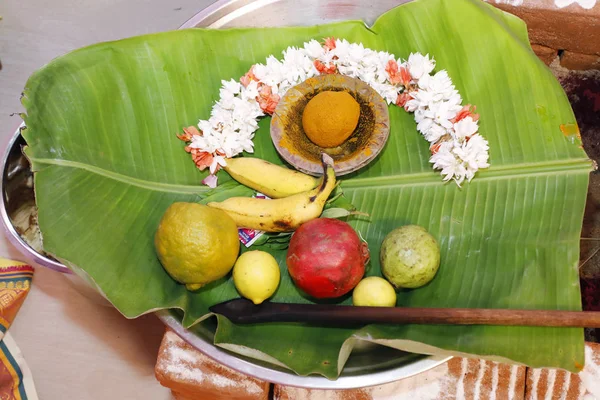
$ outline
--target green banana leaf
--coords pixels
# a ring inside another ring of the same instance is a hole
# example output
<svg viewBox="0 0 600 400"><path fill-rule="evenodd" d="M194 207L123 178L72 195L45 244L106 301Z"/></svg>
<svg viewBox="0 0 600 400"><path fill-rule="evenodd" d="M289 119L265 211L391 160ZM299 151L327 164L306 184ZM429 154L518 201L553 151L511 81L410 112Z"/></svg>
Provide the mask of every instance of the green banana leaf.
<svg viewBox="0 0 600 400"><path fill-rule="evenodd" d="M24 91L26 152L35 172L35 188L44 248L91 282L128 318L165 308L184 310L183 324L188 327L209 316L208 306L239 296L229 276L193 294L167 276L154 253L153 236L159 220L169 204L177 201L204 202L253 193L219 172L220 186L212 191L199 184L205 174L198 171L174 134L208 116L213 102L217 100L221 79L239 78L255 63L292 45L301 46L305 40L336 36L405 58L414 51L436 57L438 69L446 69L467 103L475 104L481 116L480 131L489 141L491 168L479 172L474 180L460 188L452 183L444 183L428 162L428 144L417 131L412 116L395 106L390 107L391 133L383 153L365 169L342 179L346 200L371 217L349 219L367 242L373 257L367 274L380 275L378 253L385 234L403 224L424 225L439 241L443 258L439 273L430 284L420 289L398 291L398 306L469 307L581 310L578 274L579 238L591 165L576 135L563 135L561 125L573 127L575 119L564 92L550 72L531 51L523 22L478 0L416 0L385 13L370 29L361 20L311 27L212 30L192 29L143 36L86 47L54 60L31 76ZM220 316L214 343L284 365L300 374L318 373L333 379L341 372L349 347L342 347L352 335L416 353L435 354L469 354L490 359L514 361L536 367L557 367L574 371L584 363L582 329L487 326L367 326L360 329L314 327L298 324L271 324L236 326ZM283 279L272 301L311 302L293 286L284 264L285 249L262 246L279 260ZM255 137L256 156L282 164L269 137L269 118L264 118Z"/></svg>

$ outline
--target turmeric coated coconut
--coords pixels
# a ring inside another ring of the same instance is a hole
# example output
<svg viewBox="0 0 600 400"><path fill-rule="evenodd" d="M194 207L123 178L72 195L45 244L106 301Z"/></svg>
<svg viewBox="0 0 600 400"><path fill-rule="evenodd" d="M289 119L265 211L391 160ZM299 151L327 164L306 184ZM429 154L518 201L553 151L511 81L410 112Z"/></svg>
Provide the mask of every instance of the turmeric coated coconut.
<svg viewBox="0 0 600 400"><path fill-rule="evenodd" d="M307 104L303 112L302 119L302 124L304 131L310 140L317 145L322 147L329 148L338 146L344 142L353 132L357 126L360 114L360 107L357 101L348 93L344 91L324 91L313 97Z"/></svg>

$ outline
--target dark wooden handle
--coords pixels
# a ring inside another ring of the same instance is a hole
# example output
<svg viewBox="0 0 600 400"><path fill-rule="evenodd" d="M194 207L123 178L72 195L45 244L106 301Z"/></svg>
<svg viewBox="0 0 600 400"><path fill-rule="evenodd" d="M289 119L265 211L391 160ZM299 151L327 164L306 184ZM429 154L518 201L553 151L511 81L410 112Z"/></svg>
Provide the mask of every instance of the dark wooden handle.
<svg viewBox="0 0 600 400"><path fill-rule="evenodd" d="M256 306L245 300L237 299L211 307L211 311L224 315L235 323L288 322L301 322L333 325L338 324L369 324L373 323L390 324L406 324L410 323L421 324L481 325L530 326L575 327L600 328L600 312L582 311L491 309L442 308L363 307L332 305L268 303Z"/></svg>
<svg viewBox="0 0 600 400"><path fill-rule="evenodd" d="M284 314L285 319L293 319L309 322L324 322L329 321L343 323L383 323L406 324L410 323L423 324L479 325L534 326L573 327L586 327L591 328L600 327L600 312L583 312L539 310L486 309L432 308L370 308L365 310L360 307L336 307L336 309L321 312L317 311L306 313L306 310L289 311Z"/></svg>

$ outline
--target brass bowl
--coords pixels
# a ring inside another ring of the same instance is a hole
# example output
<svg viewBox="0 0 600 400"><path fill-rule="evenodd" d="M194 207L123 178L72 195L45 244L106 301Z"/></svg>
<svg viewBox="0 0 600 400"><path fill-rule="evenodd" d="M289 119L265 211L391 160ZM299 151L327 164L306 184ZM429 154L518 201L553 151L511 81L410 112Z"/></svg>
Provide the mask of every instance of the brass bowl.
<svg viewBox="0 0 600 400"><path fill-rule="evenodd" d="M389 136L389 117L387 104L381 96L367 84L358 79L336 74L320 75L306 80L300 84L290 88L280 100L273 114L270 130L273 143L281 157L295 168L307 174L318 176L322 174L322 167L320 161L320 156L323 151L333 158L336 175L341 176L355 171L367 165L381 152ZM323 91L346 91L360 104L360 117L356 128L347 140L337 147L329 148L320 147L311 141L304 132L302 125L302 114L308 102L316 95Z"/></svg>

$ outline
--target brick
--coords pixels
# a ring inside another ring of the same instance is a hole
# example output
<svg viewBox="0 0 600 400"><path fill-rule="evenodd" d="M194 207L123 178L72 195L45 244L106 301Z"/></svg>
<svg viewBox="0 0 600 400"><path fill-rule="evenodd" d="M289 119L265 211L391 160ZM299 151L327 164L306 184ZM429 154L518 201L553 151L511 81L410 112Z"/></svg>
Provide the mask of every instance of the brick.
<svg viewBox="0 0 600 400"><path fill-rule="evenodd" d="M543 62L547 65L550 65L553 60L558 56L558 51L555 49L547 47L542 45L536 44L531 44L532 49L538 57Z"/></svg>
<svg viewBox="0 0 600 400"><path fill-rule="evenodd" d="M365 389L345 390L325 390L307 389L275 385L273 400L321 400L325 399L330 400L371 400L374 398Z"/></svg>
<svg viewBox="0 0 600 400"><path fill-rule="evenodd" d="M578 400L600 398L594 396L600 396L600 344L594 343L586 343L585 360L585 366L582 372L578 374L571 373L563 370L538 368L531 368L527 370L526 400L532 400L555 399Z"/></svg>
<svg viewBox="0 0 600 400"><path fill-rule="evenodd" d="M192 347L172 331L167 330L162 341L155 369L156 378L162 385L172 390L174 397L179 400L268 400L270 384L266 382L247 376L222 365L211 359Z"/></svg>
<svg viewBox="0 0 600 400"><path fill-rule="evenodd" d="M571 70L583 70L600 69L600 55L593 55L577 53L569 51L565 51L562 55L560 59L560 64L564 67ZM600 24L600 20L598 23Z"/></svg>
<svg viewBox="0 0 600 400"><path fill-rule="evenodd" d="M448 400L452 399L473 400L490 398L524 400L526 367L476 359L460 358L456 357L447 362L432 369L411 377L387 384L368 388L340 391L313 390L275 385L274 390L274 400L384 400L395 399Z"/></svg>
<svg viewBox="0 0 600 400"><path fill-rule="evenodd" d="M596 3L591 9L585 9L576 3L560 8L555 5L555 0L528 0L524 1L514 0L487 0L491 4L524 20L528 28L529 38L531 42L555 49L571 51L584 54L595 54L600 55L600 16L600 2Z"/></svg>

